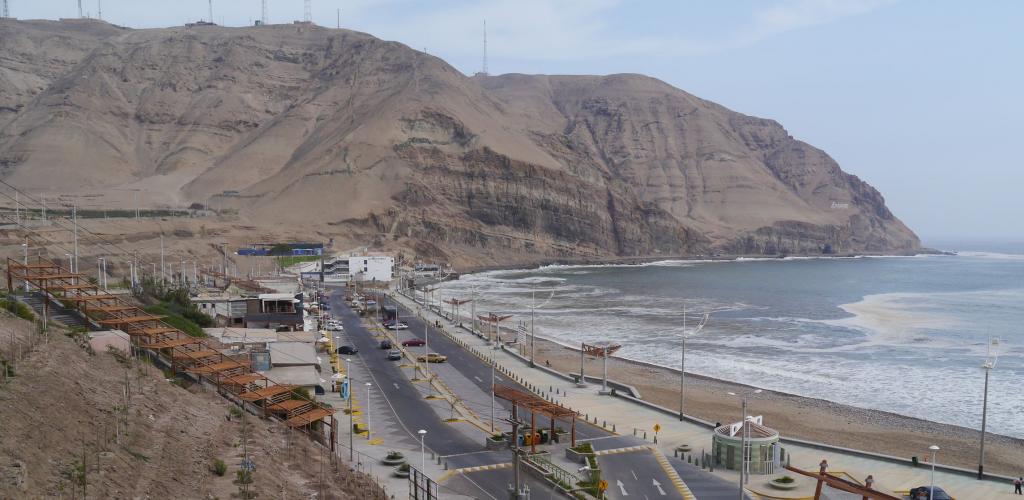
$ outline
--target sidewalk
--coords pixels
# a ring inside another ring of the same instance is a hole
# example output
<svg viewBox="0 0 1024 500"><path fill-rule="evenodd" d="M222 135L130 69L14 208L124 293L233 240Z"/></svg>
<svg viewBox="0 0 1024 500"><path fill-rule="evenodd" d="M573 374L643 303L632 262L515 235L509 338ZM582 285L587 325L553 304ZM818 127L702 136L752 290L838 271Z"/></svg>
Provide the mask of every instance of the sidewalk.
<svg viewBox="0 0 1024 500"><path fill-rule="evenodd" d="M531 387L541 396L576 410L585 418L618 433L642 436L646 430L648 438L653 440L655 424L660 425L657 447L667 455L672 457L675 446L688 443L695 452L711 449L711 430L629 400L598 394L599 383L580 388L572 382L539 369L532 369L518 357L503 349L493 351L496 364L503 373ZM875 489L899 496L897 492L929 484L931 469L925 464L915 467L850 453L815 448L788 442L783 444L793 466L810 471L817 471L819 462L824 458L828 460L830 473L845 473L858 480L872 474L876 480ZM969 475L936 470L934 483L959 500L981 498L989 499L1012 498L1012 485L1001 480L978 480ZM478 356L490 356L491 351L486 342L463 327L457 327L432 311L425 314L444 323L443 332ZM767 476L752 476L748 489L755 493L763 493L774 498L793 498L778 490L772 490L766 485ZM729 480L738 481L738 473L717 468L713 474ZM416 304L404 295L391 295L408 307L416 308ZM810 478L798 476L798 482L812 482ZM724 422L732 416L723 416Z"/></svg>

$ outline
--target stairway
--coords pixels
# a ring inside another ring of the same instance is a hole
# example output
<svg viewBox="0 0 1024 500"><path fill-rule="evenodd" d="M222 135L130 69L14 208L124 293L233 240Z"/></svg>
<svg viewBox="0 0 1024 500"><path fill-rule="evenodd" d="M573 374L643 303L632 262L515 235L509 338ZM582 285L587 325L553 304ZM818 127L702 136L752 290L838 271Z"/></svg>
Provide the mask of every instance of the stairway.
<svg viewBox="0 0 1024 500"><path fill-rule="evenodd" d="M48 320L58 322L69 328L83 328L89 330L93 329L89 323L79 312L65 308L60 302L51 300L48 309ZM44 300L40 293L35 292L28 295L20 295L15 298L20 301L26 304L34 311L36 315L41 317L43 313Z"/></svg>

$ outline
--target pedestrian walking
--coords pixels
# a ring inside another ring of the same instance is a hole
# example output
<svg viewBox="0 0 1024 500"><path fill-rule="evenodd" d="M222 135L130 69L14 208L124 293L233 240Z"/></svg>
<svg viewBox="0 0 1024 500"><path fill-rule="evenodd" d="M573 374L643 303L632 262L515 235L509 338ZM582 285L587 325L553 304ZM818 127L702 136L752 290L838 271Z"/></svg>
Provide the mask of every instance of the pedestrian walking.
<svg viewBox="0 0 1024 500"><path fill-rule="evenodd" d="M1022 495L1022 485L1024 485L1024 477L1018 477L1014 482L1014 493L1018 495Z"/></svg>

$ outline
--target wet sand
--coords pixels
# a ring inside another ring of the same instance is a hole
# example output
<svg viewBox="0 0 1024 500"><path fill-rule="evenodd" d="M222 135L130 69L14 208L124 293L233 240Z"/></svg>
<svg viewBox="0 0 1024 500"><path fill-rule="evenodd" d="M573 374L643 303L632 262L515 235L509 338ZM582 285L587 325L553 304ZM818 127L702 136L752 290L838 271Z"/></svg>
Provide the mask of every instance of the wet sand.
<svg viewBox="0 0 1024 500"><path fill-rule="evenodd" d="M901 457L928 456L927 447L935 443L942 448L941 463L974 470L978 467L980 432L962 427L937 423L887 412L864 409L817 399L769 391L748 397L748 414L765 416L765 424L778 430L784 436ZM685 391L686 413L713 422L735 422L741 419L740 401L726 393L751 391L751 387L687 373ZM679 371L647 365L619 358L611 358L608 363L609 378L635 387L645 400L673 409L679 408ZM989 433L986 437L985 471L989 473L1017 476L1024 473L1024 440ZM579 372L579 351L537 337L536 360L562 372ZM588 359L585 368L587 375L601 375L601 360Z"/></svg>

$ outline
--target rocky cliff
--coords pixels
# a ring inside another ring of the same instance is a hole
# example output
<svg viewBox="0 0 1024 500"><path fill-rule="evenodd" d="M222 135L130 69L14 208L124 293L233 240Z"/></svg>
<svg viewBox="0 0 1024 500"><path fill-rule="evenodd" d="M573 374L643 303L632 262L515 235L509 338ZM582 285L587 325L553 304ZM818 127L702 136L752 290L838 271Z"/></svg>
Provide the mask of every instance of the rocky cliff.
<svg viewBox="0 0 1024 500"><path fill-rule="evenodd" d="M361 33L299 25L244 28L206 27L128 30L96 22L21 22L0 19L0 78L15 83L0 89L0 176L25 189L89 195L112 205L124 202L124 190L142 190L149 205L183 206L197 202L219 209L236 209L249 224L268 229L301 223L319 235L415 250L420 255L469 263L522 262L566 258L598 258L727 252L752 253L908 252L918 248L918 238L887 209L880 193L843 170L826 153L793 138L776 122L742 115L642 75L580 76L511 75L466 77L440 59Z"/></svg>

